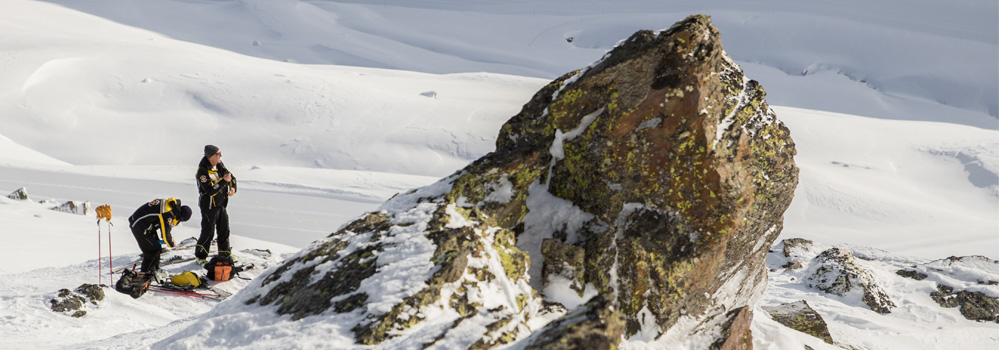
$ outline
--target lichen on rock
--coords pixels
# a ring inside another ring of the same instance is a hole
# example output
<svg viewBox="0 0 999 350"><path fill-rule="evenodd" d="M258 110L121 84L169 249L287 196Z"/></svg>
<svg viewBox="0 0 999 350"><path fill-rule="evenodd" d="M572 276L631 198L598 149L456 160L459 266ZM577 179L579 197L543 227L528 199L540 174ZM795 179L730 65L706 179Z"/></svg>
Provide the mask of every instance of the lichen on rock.
<svg viewBox="0 0 999 350"><path fill-rule="evenodd" d="M584 292L584 249L577 246L564 244L552 239L545 239L542 243L541 251L544 257L543 278L546 285L549 283L568 282L571 289L576 291L581 298ZM556 276L561 278L561 280L552 281Z"/></svg>
<svg viewBox="0 0 999 350"><path fill-rule="evenodd" d="M769 313L774 320L788 327L813 336L820 339L829 344L835 344L829 331L828 326L820 314L810 307L804 300L800 301L787 303L776 306L763 306L763 309Z"/></svg>
<svg viewBox="0 0 999 350"><path fill-rule="evenodd" d="M660 337L685 317L696 327L671 333L709 332L721 340L718 346L737 347L750 339L751 304L765 284L764 257L782 227L782 217L797 183L794 144L787 129L766 103L763 87L747 78L721 47L720 36L706 15L690 16L664 31L638 31L588 68L566 74L541 89L500 130L495 150L438 183L391 198L379 212L364 215L266 275L246 303L269 307L296 320L313 316L328 317L358 325L351 330L358 344L393 346L403 343L430 346L444 342L462 348L491 348L523 340L531 348L593 343L609 349L631 336ZM552 276L561 276L580 297L587 288L598 296L569 311L555 305L538 291ZM451 334L453 329L476 329L477 339ZM566 315L541 329L535 320L552 319L567 311ZM419 324L420 337L407 333Z"/></svg>
<svg viewBox="0 0 999 350"><path fill-rule="evenodd" d="M588 302L559 319L552 322L538 332L532 339L528 339L526 350L558 350L581 349L607 350L616 349L624 330L624 323L619 314L614 311L612 297L608 295L599 295Z"/></svg>

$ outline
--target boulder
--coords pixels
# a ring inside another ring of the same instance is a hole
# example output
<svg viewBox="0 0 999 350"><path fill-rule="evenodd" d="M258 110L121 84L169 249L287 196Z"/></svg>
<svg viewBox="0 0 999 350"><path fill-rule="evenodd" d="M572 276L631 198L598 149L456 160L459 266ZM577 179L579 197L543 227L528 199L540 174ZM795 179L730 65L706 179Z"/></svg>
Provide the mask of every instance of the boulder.
<svg viewBox="0 0 999 350"><path fill-rule="evenodd" d="M955 292L954 288L946 285L938 285L937 290L930 294L931 298L943 307L948 308L958 307L961 314L967 319L977 321L994 322L999 323L999 298L993 298L981 292L972 292L963 290Z"/></svg>
<svg viewBox="0 0 999 350"><path fill-rule="evenodd" d="M17 190L9 194L7 197L11 199L18 200L29 200L29 198L25 187L22 187Z"/></svg>
<svg viewBox="0 0 999 350"><path fill-rule="evenodd" d="M892 308L896 306L884 289L879 285L869 271L857 264L857 259L848 251L838 248L832 248L821 253L814 259L809 268L807 279L809 287L840 296L845 296L854 289L858 289L862 291L861 301L872 310L879 313L890 313Z"/></svg>
<svg viewBox="0 0 999 350"><path fill-rule="evenodd" d="M813 336L820 339L829 344L835 344L829 331L828 326L822 317L803 300L795 302L782 304L778 306L763 306L762 308L769 313L772 319L788 327Z"/></svg>
<svg viewBox="0 0 999 350"><path fill-rule="evenodd" d="M541 89L500 130L494 151L435 184L393 197L374 213L367 214L287 260L242 294L244 304L268 308L295 321L310 317L354 324L349 334L359 344L391 347L409 344L485 349L521 342L518 346L545 348L586 344L598 348L616 348L621 340L640 334L642 338L698 336L708 346L727 348L749 345L752 304L766 286L765 254L782 229L782 219L798 181L794 145L788 130L764 101L765 93L760 84L747 78L721 47L720 35L705 15L690 16L665 31L638 31L590 67L564 75ZM570 311L551 306L538 291L557 274L579 293L585 285L593 285L599 296ZM560 319L545 326L537 325L542 319ZM308 321L301 327L318 327L322 322Z"/></svg>

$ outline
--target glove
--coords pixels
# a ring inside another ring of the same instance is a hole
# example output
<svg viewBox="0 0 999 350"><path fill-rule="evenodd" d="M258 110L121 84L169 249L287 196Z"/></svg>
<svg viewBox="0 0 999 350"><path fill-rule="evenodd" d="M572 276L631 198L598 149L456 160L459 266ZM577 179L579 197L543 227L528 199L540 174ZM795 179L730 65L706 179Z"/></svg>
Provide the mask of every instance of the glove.
<svg viewBox="0 0 999 350"><path fill-rule="evenodd" d="M111 213L111 209L110 206L105 204L105 205L98 206L95 210L98 219L105 219L108 221L110 221L112 217Z"/></svg>

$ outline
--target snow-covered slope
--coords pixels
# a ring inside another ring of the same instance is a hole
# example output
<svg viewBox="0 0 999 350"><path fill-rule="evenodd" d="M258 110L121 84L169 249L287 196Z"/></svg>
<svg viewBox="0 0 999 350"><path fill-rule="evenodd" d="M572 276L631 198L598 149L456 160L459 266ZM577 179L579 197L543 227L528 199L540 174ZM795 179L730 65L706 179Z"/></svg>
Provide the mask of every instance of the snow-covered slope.
<svg viewBox="0 0 999 350"><path fill-rule="evenodd" d="M306 1L286 0L44 1L6 0L0 13L0 196L27 185L33 199L85 200L111 204L119 221L146 200L167 195L194 201L190 177L204 143L218 144L244 187L231 206L237 249L259 248L282 252L297 250L404 189L426 185L492 150L498 127L553 76L587 65L637 29L660 29L693 12L712 15L730 55L769 92L767 97L797 143L801 182L786 218L784 237L805 237L826 245L870 246L892 252L872 254L880 264L893 267L961 254L999 258L999 123L997 119L999 56L999 3L973 0L722 1L441 1ZM115 293L80 320L48 311L47 302L60 289L97 281L97 235L93 217L58 213L36 204L0 199L0 336L10 348L145 348L176 333L213 306L154 294L137 300ZM788 283L793 274L774 273L764 303L806 299L829 318L834 337L861 339L851 344L869 349L939 347L988 348L999 346L994 325L969 323L950 310L938 313L922 294L929 284L891 278L889 292L913 303L910 308L885 318ZM807 344L819 350L824 345L757 316L757 348L777 348ZM113 221L115 266L139 253L123 222ZM187 237L198 234L194 220L179 231Z"/></svg>
<svg viewBox="0 0 999 350"><path fill-rule="evenodd" d="M159 32L174 38L279 61L375 67L438 73L483 71L552 78L585 65L638 29L660 29L695 12L709 14L724 36L725 49L740 62L756 63L791 76L831 75L912 103L920 99L999 116L997 75L999 3L975 0L897 0L797 1L793 0L735 1L678 1L630 0L581 2L566 0L524 1L450 1L432 0L330 1L268 0L202 1L50 0L56 3L132 26ZM806 78L791 86L769 90L783 96L770 103L815 109L845 104L830 111L877 116L902 116L895 111L867 105L863 114L845 105L852 96L826 96L836 102L828 105L809 97L812 91L795 91L813 79ZM755 66L745 66L750 76L761 78Z"/></svg>
<svg viewBox="0 0 999 350"><path fill-rule="evenodd" d="M735 1L703 2L668 2L640 0L577 3L561 0L522 2L381 1L374 4L326 1L122 1L55 1L51 3L10 0L2 23L4 55L0 55L0 110L5 116L4 135L21 144L72 164L185 165L196 152L174 151L151 159L147 152L184 134L201 143L215 142L231 149L229 156L250 163L399 172L441 176L492 149L486 137L546 80L590 63L637 29L661 29L695 11L711 14L726 47L752 78L765 82L771 104L882 118L941 121L997 130L999 38L996 3L986 1L882 0L870 5L867 1L817 1L805 6L789 0L772 0L749 4ZM504 78L473 75L446 76L282 63L328 63L439 73L487 71L535 76L546 79ZM371 92L386 98L380 102L360 100ZM123 150L108 140L127 142L134 146ZM359 147L377 142L386 148ZM485 118L496 124L474 123ZM129 137L119 130L136 130ZM35 16L14 16L21 11Z"/></svg>
<svg viewBox="0 0 999 350"><path fill-rule="evenodd" d="M0 108L4 127L1 133L19 144L76 165L195 165L201 156L201 146L212 143L222 148L229 166L254 165L312 167L428 175L446 174L491 150L494 131L546 80L481 73L434 75L411 72L294 64L254 58L177 40L49 4L16 0L7 9L0 25L0 45L6 51L0 58Z"/></svg>
<svg viewBox="0 0 999 350"><path fill-rule="evenodd" d="M800 169L800 181L791 206L785 214L785 227L781 237L804 237L828 244L849 243L875 247L896 253L931 258L940 258L951 255L984 255L999 259L999 132L949 123L917 121L893 121L784 107L773 107L790 129L798 151L796 162Z"/></svg>

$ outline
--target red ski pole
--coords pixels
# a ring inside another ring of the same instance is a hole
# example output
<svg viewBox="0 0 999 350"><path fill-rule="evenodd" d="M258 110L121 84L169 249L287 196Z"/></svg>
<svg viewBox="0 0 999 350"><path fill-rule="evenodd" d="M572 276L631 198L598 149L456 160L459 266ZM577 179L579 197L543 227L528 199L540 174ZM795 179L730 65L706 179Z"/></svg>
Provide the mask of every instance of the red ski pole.
<svg viewBox="0 0 999 350"><path fill-rule="evenodd" d="M98 232L98 261L99 267L98 271L99 275L99 284L97 285L101 285L102 279L101 281L102 273L102 263L101 248L102 246L100 228L100 219L97 220Z"/></svg>
<svg viewBox="0 0 999 350"><path fill-rule="evenodd" d="M105 219L108 223L109 247L109 271L111 284L114 282L113 275L113 265L112 261L113 255L111 255L111 227L112 225L110 221L111 217L110 205L103 205L96 208L98 230L99 250L99 256L98 260L99 264L99 285L101 282L102 269L101 254L101 247L102 245L100 235L100 223L101 219Z"/></svg>
<svg viewBox="0 0 999 350"><path fill-rule="evenodd" d="M111 240L111 228L113 225L108 219L108 223L109 247L109 279L113 284L113 255L111 249L112 245Z"/></svg>

